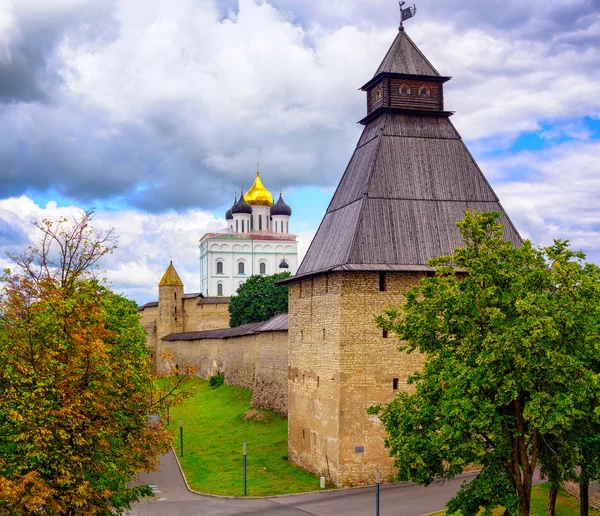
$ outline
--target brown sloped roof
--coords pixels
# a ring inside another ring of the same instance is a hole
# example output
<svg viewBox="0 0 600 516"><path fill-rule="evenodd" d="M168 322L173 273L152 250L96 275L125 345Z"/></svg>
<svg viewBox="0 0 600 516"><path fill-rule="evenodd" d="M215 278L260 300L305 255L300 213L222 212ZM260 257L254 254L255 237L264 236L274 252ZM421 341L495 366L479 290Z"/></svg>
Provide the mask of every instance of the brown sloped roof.
<svg viewBox="0 0 600 516"><path fill-rule="evenodd" d="M181 287L185 285L183 283L171 262L159 283L158 287L169 286L174 286Z"/></svg>
<svg viewBox="0 0 600 516"><path fill-rule="evenodd" d="M230 301L230 297L207 297L201 296L201 298L197 303L198 305L211 304L228 304Z"/></svg>
<svg viewBox="0 0 600 516"><path fill-rule="evenodd" d="M362 266L419 267L426 267L428 259L451 252L462 243L456 224L468 209L504 212L499 200L447 116L414 115L387 112L367 124L318 230L294 279L331 270L357 270ZM505 224L505 238L519 244L522 240L511 222L505 214L500 221Z"/></svg>
<svg viewBox="0 0 600 516"><path fill-rule="evenodd" d="M165 336L160 340L169 341L187 341L213 339L220 339L238 337L268 332L281 331L288 331L288 314L281 314L273 317L265 322L259 322L245 325L233 328L227 328L195 332L175 333Z"/></svg>
<svg viewBox="0 0 600 516"><path fill-rule="evenodd" d="M403 74L440 77L439 73L419 49L405 31L401 30L398 34L376 72L374 76L384 73Z"/></svg>

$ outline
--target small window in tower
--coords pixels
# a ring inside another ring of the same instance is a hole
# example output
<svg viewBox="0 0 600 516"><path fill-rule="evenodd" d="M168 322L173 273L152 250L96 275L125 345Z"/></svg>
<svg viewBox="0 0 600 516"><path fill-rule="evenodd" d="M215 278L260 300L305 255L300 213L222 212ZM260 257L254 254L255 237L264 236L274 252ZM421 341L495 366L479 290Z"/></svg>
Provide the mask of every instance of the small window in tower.
<svg viewBox="0 0 600 516"><path fill-rule="evenodd" d="M174 296L175 301L177 298L177 294L175 291Z"/></svg>
<svg viewBox="0 0 600 516"><path fill-rule="evenodd" d="M430 97L430 91L428 87L424 86L423 86L419 88L419 96L424 97Z"/></svg>
<svg viewBox="0 0 600 516"><path fill-rule="evenodd" d="M286 233L289 233L289 222L286 222Z"/></svg>
<svg viewBox="0 0 600 516"><path fill-rule="evenodd" d="M254 222L254 217L252 216L251 215L250 226L251 231L254 227L253 220Z"/></svg>
<svg viewBox="0 0 600 516"><path fill-rule="evenodd" d="M260 274L266 274L266 264L264 263L260 263L259 270L260 268Z"/></svg>
<svg viewBox="0 0 600 516"><path fill-rule="evenodd" d="M393 390L395 391L399 389L399 380L398 378L394 378L393 381Z"/></svg>
<svg viewBox="0 0 600 516"><path fill-rule="evenodd" d="M411 95L411 88L406 84L402 84L399 89L401 95Z"/></svg>
<svg viewBox="0 0 600 516"><path fill-rule="evenodd" d="M245 266L244 262L239 262L238 265L238 274L242 275L245 274Z"/></svg>
<svg viewBox="0 0 600 516"><path fill-rule="evenodd" d="M375 98L376 100L380 100L382 96L382 92L381 87L380 87L376 89L375 94Z"/></svg>
<svg viewBox="0 0 600 516"><path fill-rule="evenodd" d="M382 291L386 291L386 286L387 288L386 282L387 284L386 277L386 273L384 272L379 272L379 291L384 292Z"/></svg>
<svg viewBox="0 0 600 516"><path fill-rule="evenodd" d="M241 225L242 233L246 232L245 231L245 221L243 220L241 221Z"/></svg>
<svg viewBox="0 0 600 516"><path fill-rule="evenodd" d="M223 262L219 262L221 261L217 262L217 274L223 274Z"/></svg>
<svg viewBox="0 0 600 516"><path fill-rule="evenodd" d="M385 339L389 338L388 337L388 330L383 330L382 333L382 337Z"/></svg>
<svg viewBox="0 0 600 516"><path fill-rule="evenodd" d="M177 307L174 307L174 312L176 315L177 311Z"/></svg>
<svg viewBox="0 0 600 516"><path fill-rule="evenodd" d="M278 223L279 222L275 221L275 231L277 234L278 230Z"/></svg>
<svg viewBox="0 0 600 516"><path fill-rule="evenodd" d="M217 286L217 295L219 296L223 296L223 285L219 283Z"/></svg>
<svg viewBox="0 0 600 516"><path fill-rule="evenodd" d="M262 229L262 215L259 215L258 217L259 227L259 231L263 230Z"/></svg>
<svg viewBox="0 0 600 516"><path fill-rule="evenodd" d="M240 231L239 230L238 222L240 221L236 220L235 223L236 228L236 232Z"/></svg>

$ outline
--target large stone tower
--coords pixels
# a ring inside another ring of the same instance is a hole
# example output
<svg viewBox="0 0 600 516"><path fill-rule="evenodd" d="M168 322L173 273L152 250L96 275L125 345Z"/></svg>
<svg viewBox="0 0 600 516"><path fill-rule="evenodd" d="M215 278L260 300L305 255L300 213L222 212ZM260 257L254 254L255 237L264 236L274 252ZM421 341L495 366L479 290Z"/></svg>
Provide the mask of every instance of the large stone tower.
<svg viewBox="0 0 600 516"><path fill-rule="evenodd" d="M402 306L407 289L430 271L427 259L450 252L461 243L456 224L467 209L503 211L499 201L449 119L452 113L444 110L443 84L451 78L441 76L402 29L372 79L361 88L367 93L367 116L360 122L366 127L297 275L289 281L289 458L312 471L330 476L334 483L343 486L374 483L374 468L391 475L393 465L384 446L384 431L378 419L365 413L372 404L389 402L398 391L408 389L407 378L422 365L420 356L398 353L398 341L376 327L373 316L390 306ZM518 243L521 239L509 219L503 215L506 238Z"/></svg>

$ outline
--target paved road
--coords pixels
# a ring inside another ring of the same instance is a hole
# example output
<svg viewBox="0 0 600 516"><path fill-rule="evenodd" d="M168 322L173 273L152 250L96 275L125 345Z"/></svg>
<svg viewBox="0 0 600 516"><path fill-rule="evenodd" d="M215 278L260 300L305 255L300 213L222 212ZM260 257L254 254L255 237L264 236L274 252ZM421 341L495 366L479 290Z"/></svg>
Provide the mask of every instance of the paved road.
<svg viewBox="0 0 600 516"><path fill-rule="evenodd" d="M375 514L375 491L373 487L259 499L241 499L221 498L198 495L187 490L173 454L169 453L161 458L161 471L153 473L141 475L140 481L153 486L157 498L135 504L129 515L134 516L198 516L211 515L220 516L247 515L284 516L346 516ZM425 488L411 484L387 485L381 486L381 516L419 516L444 509L445 504L458 490L462 481L472 479L474 474L468 474L450 481L436 483Z"/></svg>
<svg viewBox="0 0 600 516"><path fill-rule="evenodd" d="M140 482L151 485L155 491L156 498L137 503L133 507L130 516L248 516L254 515L277 516L369 516L375 514L375 488L372 487L256 499L223 498L194 494L187 489L173 453L171 452L161 458L160 471L140 476ZM450 481L438 482L427 487L417 486L413 484L382 485L380 496L380 516L419 516L443 510L447 501L454 496L459 489L462 482L471 480L476 474L466 474ZM539 483L539 475L536 471L534 484Z"/></svg>

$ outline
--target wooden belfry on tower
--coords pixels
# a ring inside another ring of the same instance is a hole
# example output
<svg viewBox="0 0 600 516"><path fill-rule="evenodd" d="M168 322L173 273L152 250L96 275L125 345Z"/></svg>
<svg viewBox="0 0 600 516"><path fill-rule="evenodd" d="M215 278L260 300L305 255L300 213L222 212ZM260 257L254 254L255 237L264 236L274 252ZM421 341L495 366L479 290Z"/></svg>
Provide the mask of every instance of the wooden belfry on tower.
<svg viewBox="0 0 600 516"><path fill-rule="evenodd" d="M367 115L361 121L365 128L319 228L296 276L289 281L289 344L290 348L289 411L289 459L312 471L329 476L334 483L343 486L374 483L374 468L391 474L393 465L384 446L384 432L378 419L365 413L370 405L389 402L398 391L409 389L406 380L420 367L423 357L398 353L398 342L376 327L373 316L391 306L402 307L406 290L429 272L427 259L449 253L461 243L457 224L467 209L503 211L498 199L449 119L452 113L444 109L443 85L451 78L440 75L401 27L397 36L373 78L361 88L367 95ZM521 240L510 220L504 214L505 238L517 243ZM407 9L402 18L414 16L414 8Z"/></svg>

